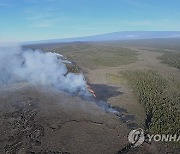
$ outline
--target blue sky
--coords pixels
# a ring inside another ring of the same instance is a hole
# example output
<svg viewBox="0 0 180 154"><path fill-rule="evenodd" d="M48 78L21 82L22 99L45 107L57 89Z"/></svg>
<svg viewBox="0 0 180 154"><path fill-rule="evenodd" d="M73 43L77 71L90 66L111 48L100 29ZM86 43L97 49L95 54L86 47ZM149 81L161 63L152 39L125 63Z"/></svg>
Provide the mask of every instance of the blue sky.
<svg viewBox="0 0 180 154"><path fill-rule="evenodd" d="M23 41L42 40L60 38L66 38L80 36L85 36L106 33L120 31L129 31L162 30L173 30L180 31L180 0L0 0L0 42L12 42Z"/></svg>

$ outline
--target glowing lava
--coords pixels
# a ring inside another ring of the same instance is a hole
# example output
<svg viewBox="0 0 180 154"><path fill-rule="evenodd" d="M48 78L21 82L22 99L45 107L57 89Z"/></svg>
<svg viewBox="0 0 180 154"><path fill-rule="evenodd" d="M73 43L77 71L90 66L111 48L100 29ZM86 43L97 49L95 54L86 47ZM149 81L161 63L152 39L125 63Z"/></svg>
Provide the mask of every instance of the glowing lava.
<svg viewBox="0 0 180 154"><path fill-rule="evenodd" d="M96 95L93 89L87 84L86 85L88 90L95 98L96 96Z"/></svg>

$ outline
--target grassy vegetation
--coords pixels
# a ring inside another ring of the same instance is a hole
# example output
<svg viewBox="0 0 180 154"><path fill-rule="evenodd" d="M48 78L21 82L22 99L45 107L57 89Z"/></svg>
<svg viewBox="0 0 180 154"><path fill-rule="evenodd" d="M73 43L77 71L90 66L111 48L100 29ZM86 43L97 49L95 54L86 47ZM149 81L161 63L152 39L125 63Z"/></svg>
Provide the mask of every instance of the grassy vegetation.
<svg viewBox="0 0 180 154"><path fill-rule="evenodd" d="M118 84L123 82L120 76L119 75L107 73L106 76L106 77L110 83L114 84Z"/></svg>
<svg viewBox="0 0 180 154"><path fill-rule="evenodd" d="M123 40L104 42L100 43L102 44L117 46L121 46L138 47L149 48L153 49L154 48L155 50L159 50L161 53L164 49L164 51L171 50L173 50L180 51L180 39L178 38L158 38L156 39L143 39L127 40Z"/></svg>
<svg viewBox="0 0 180 154"><path fill-rule="evenodd" d="M67 63L65 64L68 70L68 73L81 73L81 71L76 65Z"/></svg>
<svg viewBox="0 0 180 154"><path fill-rule="evenodd" d="M86 43L76 43L72 44L69 44L55 49L51 49L51 51L55 52L60 53L67 57L69 60L77 62L78 66L87 68L92 69L94 69L104 67L115 67L120 65L124 65L135 62L137 59L137 52L128 49L117 47L102 46L94 44Z"/></svg>
<svg viewBox="0 0 180 154"><path fill-rule="evenodd" d="M176 134L180 134L180 83L176 80L166 80L156 73L152 71L142 72L144 71L126 71L123 73L123 77L127 79L137 97L139 101L139 102L143 104L145 108L147 117L146 122L146 126L149 131L157 133Z"/></svg>
<svg viewBox="0 0 180 154"><path fill-rule="evenodd" d="M160 57L157 58L160 59L162 63L168 64L170 66L180 69L180 52L165 52L167 53L163 53L165 54Z"/></svg>

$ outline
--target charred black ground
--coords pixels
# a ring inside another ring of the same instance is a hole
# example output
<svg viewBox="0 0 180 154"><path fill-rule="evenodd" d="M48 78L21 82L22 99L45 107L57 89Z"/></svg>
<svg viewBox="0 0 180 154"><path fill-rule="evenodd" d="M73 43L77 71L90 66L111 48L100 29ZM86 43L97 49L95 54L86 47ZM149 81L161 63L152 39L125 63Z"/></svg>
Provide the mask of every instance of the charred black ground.
<svg viewBox="0 0 180 154"><path fill-rule="evenodd" d="M99 100L103 101L107 101L109 98L118 96L124 94L123 92L118 91L119 87L110 86L102 84L89 84L95 92L96 94L96 99Z"/></svg>
<svg viewBox="0 0 180 154"><path fill-rule="evenodd" d="M107 102L109 98L119 96L124 94L124 92L120 92L119 89L119 87L110 86L102 84L89 84L91 88L92 88L96 95L96 97L91 96L93 97L79 96L84 100L89 100L94 102L102 109L106 112L112 113L119 118L120 122L125 123L127 124L127 128L130 129L138 128L138 124L134 122L135 120L135 116L128 113L127 109L116 106L113 106Z"/></svg>

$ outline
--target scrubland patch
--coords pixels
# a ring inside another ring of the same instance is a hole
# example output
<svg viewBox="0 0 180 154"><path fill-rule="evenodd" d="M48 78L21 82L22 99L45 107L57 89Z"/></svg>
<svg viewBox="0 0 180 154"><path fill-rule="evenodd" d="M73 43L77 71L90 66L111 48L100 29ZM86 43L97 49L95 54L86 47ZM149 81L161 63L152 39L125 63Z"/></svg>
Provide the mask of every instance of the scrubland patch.
<svg viewBox="0 0 180 154"><path fill-rule="evenodd" d="M170 66L180 69L180 52L165 52L167 53L163 53L165 54L157 58L160 59L161 61L161 62Z"/></svg>
<svg viewBox="0 0 180 154"><path fill-rule="evenodd" d="M134 63L137 59L137 55L139 54L135 51L129 49L118 47L103 46L99 45L84 43L80 44L76 43L78 44L66 45L59 48L53 49L51 50L57 53L61 53L62 54L72 61L73 61L77 62L78 66L87 68L92 69L96 69L106 67L114 67L122 65L126 65L132 63Z"/></svg>
<svg viewBox="0 0 180 154"><path fill-rule="evenodd" d="M180 120L179 122L180 116L180 84L178 81L174 80L167 80L153 71L147 71L145 72L137 70L138 71L125 71L122 76L126 79L132 88L134 93L136 96L139 102L144 105L146 112L147 119L146 119L145 123L147 128L152 132L160 133L179 134L180 126Z"/></svg>

